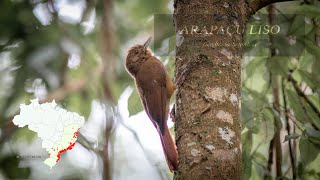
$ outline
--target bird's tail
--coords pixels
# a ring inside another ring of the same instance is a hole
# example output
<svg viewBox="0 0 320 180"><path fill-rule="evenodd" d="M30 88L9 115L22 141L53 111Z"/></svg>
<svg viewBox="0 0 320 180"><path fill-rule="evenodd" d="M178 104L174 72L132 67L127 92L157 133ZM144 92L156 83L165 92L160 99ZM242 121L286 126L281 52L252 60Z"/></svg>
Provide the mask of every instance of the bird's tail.
<svg viewBox="0 0 320 180"><path fill-rule="evenodd" d="M176 146L173 139L167 126L165 126L165 129L163 137L160 131L161 142L163 147L163 149L166 159L167 163L171 172L175 170L177 170L178 164L178 155Z"/></svg>

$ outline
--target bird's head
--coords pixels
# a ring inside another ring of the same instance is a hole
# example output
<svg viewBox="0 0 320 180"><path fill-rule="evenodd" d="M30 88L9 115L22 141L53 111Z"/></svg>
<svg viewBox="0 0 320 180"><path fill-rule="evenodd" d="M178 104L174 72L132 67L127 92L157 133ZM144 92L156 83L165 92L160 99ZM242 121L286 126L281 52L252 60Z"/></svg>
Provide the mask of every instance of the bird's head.
<svg viewBox="0 0 320 180"><path fill-rule="evenodd" d="M148 57L152 56L152 54L148 47L151 41L151 37L142 45L136 45L130 48L126 59L126 67L129 72L132 76L136 76L135 75L139 69L142 63L146 61L148 58Z"/></svg>

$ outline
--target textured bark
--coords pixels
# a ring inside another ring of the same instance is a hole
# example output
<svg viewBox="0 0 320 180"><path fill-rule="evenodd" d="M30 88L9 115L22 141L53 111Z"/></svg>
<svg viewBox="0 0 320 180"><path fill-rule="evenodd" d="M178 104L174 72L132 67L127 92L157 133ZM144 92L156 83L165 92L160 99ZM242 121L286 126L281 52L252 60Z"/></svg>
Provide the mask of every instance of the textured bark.
<svg viewBox="0 0 320 180"><path fill-rule="evenodd" d="M175 0L175 24L177 34L187 27L188 32L184 31L182 35L178 35L177 39L175 70L175 78L177 81L177 91L174 117L175 121L176 140L179 156L179 162L178 171L175 172L174 179L178 180L209 179L242 179L241 144L240 110L241 66L242 46L232 44L243 43L242 38L242 34L235 33L231 34L221 32L209 34L198 34L189 32L192 27L199 26L199 33L204 25L210 30L211 25L227 27L237 25L241 27L245 26L247 14L249 9L245 1L241 0L237 1L231 0L219 1L221 0Z"/></svg>

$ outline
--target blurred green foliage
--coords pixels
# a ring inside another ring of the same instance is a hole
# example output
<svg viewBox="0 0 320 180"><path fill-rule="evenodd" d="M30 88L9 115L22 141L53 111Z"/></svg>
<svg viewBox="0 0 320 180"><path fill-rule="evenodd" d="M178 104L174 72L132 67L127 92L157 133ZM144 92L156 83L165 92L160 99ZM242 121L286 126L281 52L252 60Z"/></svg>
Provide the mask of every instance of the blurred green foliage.
<svg viewBox="0 0 320 180"><path fill-rule="evenodd" d="M252 47L247 47L244 55L242 79L242 104L241 117L243 133L242 134L244 173L244 179L271 179L275 177L275 172L268 174L269 146L270 142L275 136L275 131L280 131L280 135L282 151L282 174L284 179L292 179L291 168L297 168L297 177L300 179L318 179L320 159L318 155L320 151L319 136L320 131L319 127L320 119L319 112L320 108L319 89L319 72L320 66L319 61L320 43L319 39L320 33L320 5L318 1L314 1L314 4L310 4L286 3L274 6L276 13L273 24L281 26L281 33L268 37L261 35L252 36L248 32L245 37L245 42L258 43L258 46ZM247 27L251 25L261 25L268 24L269 18L267 10L263 9L253 17ZM289 141L293 145L294 159L296 167L292 167L290 160L290 155L288 145ZM289 123L291 128L289 133L286 129L287 123L286 112L288 115ZM276 107L275 103L276 95L279 99L279 107ZM316 108L312 108L310 104L305 99L309 99ZM299 88L305 95L299 94ZM271 53L272 49L275 50L275 55ZM273 41L267 40L264 39L273 39Z"/></svg>
<svg viewBox="0 0 320 180"><path fill-rule="evenodd" d="M270 47L268 37L256 35L245 36L245 41L258 43L256 47L246 47L243 60L242 105L241 120L243 130L242 134L244 179L262 179L267 169L269 145L276 131L282 127L282 140L288 134L285 129L286 124L285 111L289 114L291 124L295 127L294 136L287 136L288 140L295 141L297 170L299 179L318 179L320 175L320 159L318 155L320 148L320 117L296 90L288 77L290 73L309 100L320 110L320 78L319 74L320 64L320 50L319 46L320 28L320 6L318 1L313 4L302 4L294 3L276 7L278 12L276 23L281 26L282 34L274 37L274 42ZM90 113L92 100L102 98L102 85L101 80L104 74L98 73L102 65L101 47L104 40L101 33L101 22L104 11L102 1L82 1L84 5L80 12L80 18L71 21L61 14L61 9L50 3L55 1L37 0L33 1L13 0L0 0L0 128L4 127L18 111L20 103L26 103L34 97L44 98L60 88L64 90L77 85L79 80L86 80L84 86L73 92L65 94L59 102L65 108L79 113L87 119ZM113 34L112 45L112 57L110 61L115 68L109 85L115 100L119 98L124 89L128 86L134 86L133 79L125 72L124 64L127 48L131 45L144 42L147 37L155 32L153 14L172 14L172 1L166 0L160 1L138 0L118 0L113 2L111 24ZM29 167L21 168L15 152L8 153L0 151L0 169L4 177L11 178L28 178L31 173ZM175 37L171 35L172 29L166 27L161 34L157 34L154 44L154 50L157 54L164 49L170 52L174 51ZM0 143L0 150L6 142L13 143L23 139L29 141L36 135L20 129ZM288 141L282 143L283 149L282 169L286 178L290 177L290 165L288 149ZM129 111L131 115L141 111L142 107L136 90L129 100ZM263 25L268 23L267 12L262 9L248 25ZM174 56L160 56L172 76L174 68ZM160 25L174 27L169 15L157 20ZM279 89L280 107L274 107L274 94L273 89L276 84ZM36 14L38 8L48 18L43 23ZM278 53L271 58L270 48L277 49ZM284 98L285 96L287 109L284 110ZM78 1L65 1L72 5ZM94 21L89 21L92 16ZM289 44L295 42L294 46Z"/></svg>

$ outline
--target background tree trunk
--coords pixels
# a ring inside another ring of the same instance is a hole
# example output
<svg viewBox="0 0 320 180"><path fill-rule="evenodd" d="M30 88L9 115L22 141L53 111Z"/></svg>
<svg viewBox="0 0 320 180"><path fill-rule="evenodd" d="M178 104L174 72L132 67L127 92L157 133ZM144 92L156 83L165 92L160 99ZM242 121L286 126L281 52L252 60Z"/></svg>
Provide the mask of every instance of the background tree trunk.
<svg viewBox="0 0 320 180"><path fill-rule="evenodd" d="M193 0L175 0L175 22L177 37L176 57L175 68L175 77L177 85L177 91L174 117L175 121L176 140L179 156L179 166L178 170L175 174L174 179L178 180L199 179L241 179L242 175L241 148L240 105L241 72L242 46L238 45L242 42L242 33L227 33L225 29L229 26L239 26L239 31L243 30L246 22L247 5L243 0L238 1L230 0L221 1L215 0L205 0L201 1ZM215 31L211 31L212 25L213 28L218 27ZM224 30L218 29L223 26Z"/></svg>

